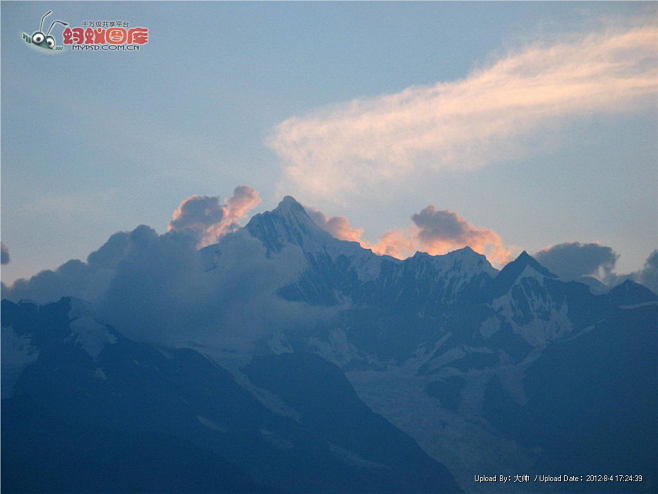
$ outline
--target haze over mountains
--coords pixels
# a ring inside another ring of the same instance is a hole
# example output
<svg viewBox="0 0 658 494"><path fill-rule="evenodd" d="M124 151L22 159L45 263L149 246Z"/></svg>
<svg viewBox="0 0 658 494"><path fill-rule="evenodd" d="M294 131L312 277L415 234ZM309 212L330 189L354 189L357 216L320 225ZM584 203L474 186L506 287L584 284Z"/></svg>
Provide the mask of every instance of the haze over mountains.
<svg viewBox="0 0 658 494"><path fill-rule="evenodd" d="M146 226L115 234L84 262L74 261L3 290L2 337L3 486L10 492L72 491L287 492L365 493L510 492L510 486L474 484L474 474L643 474L643 483L576 485L514 485L517 491L559 492L570 489L619 492L650 492L656 488L656 333L658 298L652 290L629 279L611 288L560 277L525 252L499 270L469 247L436 256L419 252L405 260L378 255L355 242L336 239L321 227L296 200L286 196L275 210L255 215L243 229L224 222L220 241L208 245L196 223L160 235ZM232 203L238 209L254 199L244 190L243 201Z"/></svg>

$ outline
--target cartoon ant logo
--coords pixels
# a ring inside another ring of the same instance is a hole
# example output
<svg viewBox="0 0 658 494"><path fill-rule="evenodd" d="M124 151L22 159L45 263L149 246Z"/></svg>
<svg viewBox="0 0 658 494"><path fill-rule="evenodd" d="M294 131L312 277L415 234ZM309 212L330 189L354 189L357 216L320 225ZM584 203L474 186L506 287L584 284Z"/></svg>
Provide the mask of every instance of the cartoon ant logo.
<svg viewBox="0 0 658 494"><path fill-rule="evenodd" d="M50 34L55 24L60 24L63 26L68 26L68 23L58 20L54 20L51 24L47 32L44 35L43 26L46 17L52 14L53 10L50 10L41 17L41 19L38 31L34 32L31 36L25 33L22 33L22 37L27 43L46 50L61 50L62 46L56 46L55 38Z"/></svg>

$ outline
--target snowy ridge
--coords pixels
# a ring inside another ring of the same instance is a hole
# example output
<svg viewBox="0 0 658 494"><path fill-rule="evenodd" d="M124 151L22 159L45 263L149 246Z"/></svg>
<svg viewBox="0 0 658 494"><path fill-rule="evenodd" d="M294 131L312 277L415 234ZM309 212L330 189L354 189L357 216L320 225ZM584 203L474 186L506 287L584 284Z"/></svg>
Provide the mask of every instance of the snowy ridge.
<svg viewBox="0 0 658 494"><path fill-rule="evenodd" d="M77 299L72 299L69 315L71 321L69 326L71 331L71 338L74 343L80 345L89 356L96 359L105 346L113 344L117 342L117 337L111 333L109 329L104 325L98 322L93 318L90 304Z"/></svg>
<svg viewBox="0 0 658 494"><path fill-rule="evenodd" d="M508 293L495 299L492 304L492 308L509 322L515 332L521 336L532 346L544 346L549 342L567 335L573 331L573 327L568 315L568 309L565 302L558 304L549 294L545 288L546 275L531 265L526 265L518 276Z"/></svg>

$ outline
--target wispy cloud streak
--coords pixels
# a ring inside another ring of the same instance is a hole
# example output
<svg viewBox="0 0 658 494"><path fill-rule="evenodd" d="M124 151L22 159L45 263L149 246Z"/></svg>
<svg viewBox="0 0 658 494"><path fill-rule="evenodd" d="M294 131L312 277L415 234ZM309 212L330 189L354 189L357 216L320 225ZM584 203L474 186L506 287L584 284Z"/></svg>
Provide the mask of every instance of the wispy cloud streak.
<svg viewBox="0 0 658 494"><path fill-rule="evenodd" d="M607 29L548 43L538 43L510 53L473 72L463 80L410 87L398 93L346 102L302 116L294 116L280 123L269 137L268 144L282 160L284 168L283 189L314 201L340 201L369 189L376 192L381 183L397 183L419 173L449 169L474 169L498 160L531 152L527 140L547 126L594 114L632 110L647 102L654 106L656 91L657 39L655 21L618 29Z"/></svg>

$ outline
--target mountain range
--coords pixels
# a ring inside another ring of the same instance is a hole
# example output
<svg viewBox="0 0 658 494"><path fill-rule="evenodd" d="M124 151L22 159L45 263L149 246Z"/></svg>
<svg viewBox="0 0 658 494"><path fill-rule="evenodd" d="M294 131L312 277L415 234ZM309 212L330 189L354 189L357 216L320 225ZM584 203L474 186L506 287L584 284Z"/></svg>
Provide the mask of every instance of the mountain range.
<svg viewBox="0 0 658 494"><path fill-rule="evenodd" d="M609 290L579 281L563 281L525 252L499 270L468 247L438 257L419 252L405 260L377 255L357 243L336 239L319 227L296 200L287 196L274 210L255 215L245 227L196 252L204 278L224 280L231 293L210 306L227 307L220 323L207 327L190 303L152 309L166 313L165 322L147 310L150 297L135 296L111 281L106 295L99 296L62 289L50 303L37 303L8 294L2 302L2 484L6 492L196 492L371 493L514 492L656 492L656 394L658 295L631 280ZM546 483L475 483L474 475L642 475L642 482ZM133 259L113 263L134 274L131 284L149 283ZM116 319L105 301L119 300L126 313ZM244 259L249 271L234 278L236 259ZM251 262L249 251L256 242L264 262ZM201 298L207 284L197 283L199 293L185 294ZM154 290L167 293L167 284L157 282Z"/></svg>

